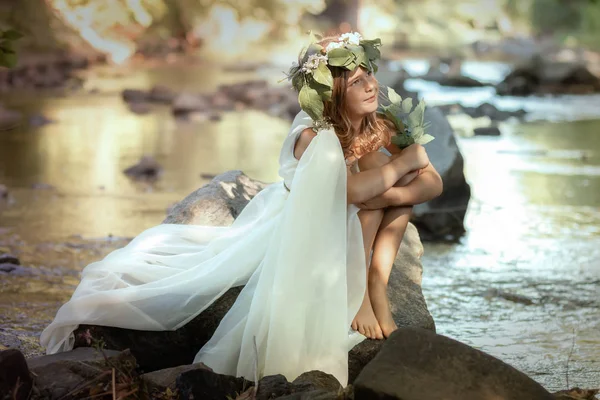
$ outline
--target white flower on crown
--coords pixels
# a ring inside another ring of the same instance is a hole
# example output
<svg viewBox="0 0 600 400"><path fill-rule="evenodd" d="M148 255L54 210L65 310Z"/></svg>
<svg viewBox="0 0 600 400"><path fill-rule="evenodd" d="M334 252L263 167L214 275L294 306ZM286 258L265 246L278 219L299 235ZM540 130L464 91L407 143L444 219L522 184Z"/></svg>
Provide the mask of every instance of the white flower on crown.
<svg viewBox="0 0 600 400"><path fill-rule="evenodd" d="M327 55L315 54L313 54L308 57L307 61L303 64L302 69L303 73L311 73L316 69L317 69L320 63L322 62L327 63L328 59Z"/></svg>
<svg viewBox="0 0 600 400"><path fill-rule="evenodd" d="M345 33L340 36L337 42L333 42L329 43L326 47L326 51L328 52L332 50L337 48L341 48L348 44L353 45L359 45L362 37L358 32L352 32L350 33Z"/></svg>
<svg viewBox="0 0 600 400"><path fill-rule="evenodd" d="M345 33L340 36L340 42L347 43L345 44L359 45L362 38L362 36L357 32L352 32L348 33Z"/></svg>
<svg viewBox="0 0 600 400"><path fill-rule="evenodd" d="M344 44L340 42L330 42L326 47L326 51L328 52L334 49L343 47Z"/></svg>

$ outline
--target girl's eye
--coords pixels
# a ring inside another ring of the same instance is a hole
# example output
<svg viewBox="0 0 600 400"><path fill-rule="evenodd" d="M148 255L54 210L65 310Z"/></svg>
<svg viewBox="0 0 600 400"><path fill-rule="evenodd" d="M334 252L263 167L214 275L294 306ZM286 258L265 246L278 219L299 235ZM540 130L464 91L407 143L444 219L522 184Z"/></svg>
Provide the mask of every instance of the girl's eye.
<svg viewBox="0 0 600 400"><path fill-rule="evenodd" d="M351 85L352 86L356 85L360 80L361 79L358 79L354 81Z"/></svg>

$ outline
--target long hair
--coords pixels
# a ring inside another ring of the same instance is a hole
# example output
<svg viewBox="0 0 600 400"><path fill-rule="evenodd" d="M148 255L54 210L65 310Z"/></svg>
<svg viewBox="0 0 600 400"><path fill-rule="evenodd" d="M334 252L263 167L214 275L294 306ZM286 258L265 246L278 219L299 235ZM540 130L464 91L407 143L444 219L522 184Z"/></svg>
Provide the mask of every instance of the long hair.
<svg viewBox="0 0 600 400"><path fill-rule="evenodd" d="M379 116L374 112L364 117L358 130L353 129L348 113L348 108L346 102L347 79L352 72L344 68L328 66L332 72L333 82L331 101L324 101L324 116L332 125L341 145L346 159L353 157L359 157L380 147L388 144L391 137L391 129L393 124L385 119ZM339 36L330 36L320 41L319 44L325 47L332 41L337 41ZM379 92L379 86L375 89Z"/></svg>

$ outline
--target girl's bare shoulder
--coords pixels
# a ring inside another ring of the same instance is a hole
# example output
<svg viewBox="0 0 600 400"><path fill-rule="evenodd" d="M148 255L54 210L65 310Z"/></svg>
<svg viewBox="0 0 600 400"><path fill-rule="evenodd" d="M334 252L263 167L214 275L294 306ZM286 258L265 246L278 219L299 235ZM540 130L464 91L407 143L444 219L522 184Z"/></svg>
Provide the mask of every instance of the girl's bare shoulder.
<svg viewBox="0 0 600 400"><path fill-rule="evenodd" d="M301 132L297 141L296 142L294 150L294 157L299 160L304 152L308 147L310 143L316 136L316 134L312 128L306 128Z"/></svg>

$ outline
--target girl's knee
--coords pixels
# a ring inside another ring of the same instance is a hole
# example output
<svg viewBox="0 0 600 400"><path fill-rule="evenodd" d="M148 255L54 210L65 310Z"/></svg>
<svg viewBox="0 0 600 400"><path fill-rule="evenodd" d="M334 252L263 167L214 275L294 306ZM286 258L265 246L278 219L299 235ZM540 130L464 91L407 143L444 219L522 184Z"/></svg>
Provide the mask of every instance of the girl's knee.
<svg viewBox="0 0 600 400"><path fill-rule="evenodd" d="M391 206L386 208L386 214L389 213L400 216L401 215L412 215L413 211L413 206L411 205L409 206Z"/></svg>
<svg viewBox="0 0 600 400"><path fill-rule="evenodd" d="M360 170L362 171L371 169L378 168L390 162L390 157L381 152L377 151L372 152L368 153L361 157L358 161L358 165Z"/></svg>
<svg viewBox="0 0 600 400"><path fill-rule="evenodd" d="M359 210L358 215L361 222L365 223L370 221L379 220L382 218L385 210L383 209L375 209L371 210Z"/></svg>

